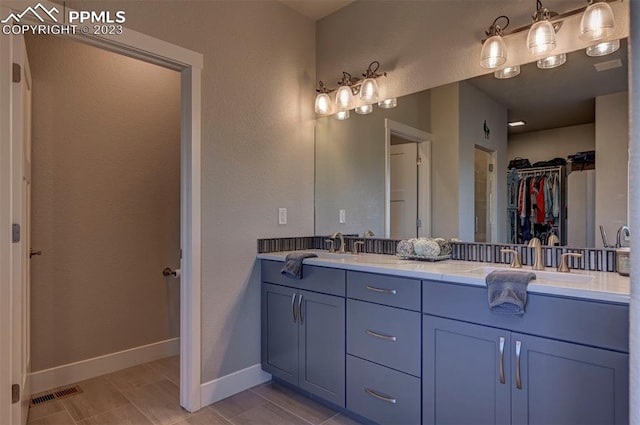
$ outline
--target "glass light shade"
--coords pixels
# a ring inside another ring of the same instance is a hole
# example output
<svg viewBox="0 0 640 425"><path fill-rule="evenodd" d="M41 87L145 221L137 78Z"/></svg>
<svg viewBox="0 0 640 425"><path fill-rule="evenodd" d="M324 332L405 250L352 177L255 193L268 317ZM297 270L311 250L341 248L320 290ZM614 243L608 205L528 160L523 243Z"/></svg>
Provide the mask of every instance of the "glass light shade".
<svg viewBox="0 0 640 425"><path fill-rule="evenodd" d="M368 114L373 112L373 105L369 104L365 104L367 105L362 105L355 108L355 112L358 114Z"/></svg>
<svg viewBox="0 0 640 425"><path fill-rule="evenodd" d="M389 98L378 102L378 106L383 109L389 109L393 108L397 106L397 98Z"/></svg>
<svg viewBox="0 0 640 425"><path fill-rule="evenodd" d="M607 55L619 50L620 46L620 40L612 40L614 41L605 42L590 46L586 48L586 54L589 56L602 56Z"/></svg>
<svg viewBox="0 0 640 425"><path fill-rule="evenodd" d="M566 63L566 54L562 53L562 54L551 56L541 59L537 60L537 67L541 69L550 69L558 67Z"/></svg>
<svg viewBox="0 0 640 425"><path fill-rule="evenodd" d="M340 111L336 113L336 119L341 120L345 120L349 118L350 116L349 110L343 110L345 111Z"/></svg>
<svg viewBox="0 0 640 425"><path fill-rule="evenodd" d="M580 26L580 34L579 39L587 41L594 41L602 39L612 35L615 29L615 18L610 5L605 2L595 2L588 6L582 16Z"/></svg>
<svg viewBox="0 0 640 425"><path fill-rule="evenodd" d="M350 86L341 86L337 91L336 95L335 102L339 110L342 111L348 110L353 108L353 95Z"/></svg>
<svg viewBox="0 0 640 425"><path fill-rule="evenodd" d="M555 31L552 24L546 19L534 23L529 30L527 37L527 45L531 54L538 55L550 52L556 47L555 35Z"/></svg>
<svg viewBox="0 0 640 425"><path fill-rule="evenodd" d="M315 113L322 115L328 115L331 111L331 101L329 96L325 93L319 93L316 98L315 103Z"/></svg>
<svg viewBox="0 0 640 425"><path fill-rule="evenodd" d="M517 65L516 66L510 67L505 68L494 72L494 74L495 78L500 79L506 79L514 77L520 74L520 67L521 66Z"/></svg>
<svg viewBox="0 0 640 425"><path fill-rule="evenodd" d="M360 88L360 98L363 102L368 103L374 103L378 101L378 85L375 79L371 78L366 78L363 82Z"/></svg>
<svg viewBox="0 0 640 425"><path fill-rule="evenodd" d="M500 66L506 62L507 58L507 51L505 43L502 36L498 35L494 35L486 40L483 45L481 53L480 64L483 68L493 69Z"/></svg>

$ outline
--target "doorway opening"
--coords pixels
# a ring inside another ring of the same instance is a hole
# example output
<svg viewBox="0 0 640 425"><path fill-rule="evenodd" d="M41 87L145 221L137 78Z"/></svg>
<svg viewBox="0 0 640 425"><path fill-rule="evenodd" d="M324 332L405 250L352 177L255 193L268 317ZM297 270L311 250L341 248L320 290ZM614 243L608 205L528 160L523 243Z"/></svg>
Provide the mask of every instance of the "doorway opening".
<svg viewBox="0 0 640 425"><path fill-rule="evenodd" d="M495 221L494 192L494 153L476 146L474 150L474 215L475 219L474 234L474 242L480 242L491 243L493 239L494 225Z"/></svg>

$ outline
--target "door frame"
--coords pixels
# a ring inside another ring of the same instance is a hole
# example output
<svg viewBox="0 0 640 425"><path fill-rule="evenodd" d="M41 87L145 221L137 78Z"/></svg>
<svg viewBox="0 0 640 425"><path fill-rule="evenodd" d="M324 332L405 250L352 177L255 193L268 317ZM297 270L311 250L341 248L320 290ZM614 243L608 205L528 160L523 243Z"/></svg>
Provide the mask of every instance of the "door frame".
<svg viewBox="0 0 640 425"><path fill-rule="evenodd" d="M201 257L201 79L203 64L202 54L129 29L125 27L122 35L63 35L78 41L109 51L175 70L181 73L181 182L180 219L182 257L181 262L180 307L180 405L191 412L201 409ZM0 92L0 176L0 382L0 400L10 400L10 382L11 378L10 361L5 362L5 346L11 335L11 327L9 319L10 305L6 305L10 291L11 276L6 264L11 245L10 225L11 214L10 181L4 177L10 176L11 162L5 154L11 152L7 143L11 138L11 110L10 97L11 83L11 50L6 45L13 37L2 34L0 38ZM23 11L26 2L19 0L3 0L1 4L15 12ZM9 417L11 406L6 406L3 401L0 405L0 417ZM49 9L61 6L46 0L39 2ZM27 14L23 20L28 21L31 17Z"/></svg>
<svg viewBox="0 0 640 425"><path fill-rule="evenodd" d="M429 133L407 125L385 118L385 178L384 201L384 238L390 238L391 220L390 206L391 194L391 135L395 134L418 144L418 153L423 160L422 166L429 165L429 172L425 173L419 173L418 180L418 185L419 189L425 187L429 188L426 194L418 198L418 209L420 218L422 222L421 230L418 235L431 235L431 164L430 147L433 136Z"/></svg>

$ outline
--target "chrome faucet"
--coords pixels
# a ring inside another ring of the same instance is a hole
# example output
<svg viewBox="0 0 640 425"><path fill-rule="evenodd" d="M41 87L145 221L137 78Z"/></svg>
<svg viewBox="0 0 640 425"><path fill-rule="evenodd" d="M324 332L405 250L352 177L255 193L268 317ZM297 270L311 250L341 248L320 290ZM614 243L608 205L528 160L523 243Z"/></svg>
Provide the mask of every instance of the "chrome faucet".
<svg viewBox="0 0 640 425"><path fill-rule="evenodd" d="M617 233L616 242L616 246L614 247L618 248L622 247L622 241L621 236L624 232L625 237L630 237L630 229L625 224L618 229Z"/></svg>
<svg viewBox="0 0 640 425"><path fill-rule="evenodd" d="M340 248L338 252L341 253L346 253L345 250L345 243L343 234L340 232L336 232L329 236L330 240L331 239L339 238L340 242Z"/></svg>
<svg viewBox="0 0 640 425"><path fill-rule="evenodd" d="M529 241L528 246L530 248L534 248L534 257L532 266L533 270L544 270L545 268L544 263L543 252L541 243L540 239L534 237Z"/></svg>

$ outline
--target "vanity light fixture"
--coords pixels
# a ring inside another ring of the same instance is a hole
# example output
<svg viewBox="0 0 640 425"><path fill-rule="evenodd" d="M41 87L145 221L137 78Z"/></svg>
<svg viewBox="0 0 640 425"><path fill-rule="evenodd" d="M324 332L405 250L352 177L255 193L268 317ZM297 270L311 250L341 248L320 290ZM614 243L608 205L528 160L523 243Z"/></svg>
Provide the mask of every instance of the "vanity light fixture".
<svg viewBox="0 0 640 425"><path fill-rule="evenodd" d="M549 20L551 16L551 12L548 9L544 8L540 0L536 0L537 9L532 18L534 22L530 28L527 37L527 45L530 52L535 55L539 55L547 53L555 49L556 45L555 34L556 30Z"/></svg>
<svg viewBox="0 0 640 425"><path fill-rule="evenodd" d="M339 89L331 89L326 87L322 81L320 81L316 90L317 94L315 101L315 112L319 115L327 115L335 113L337 119L342 120L348 119L350 115L349 111L355 108L355 112L359 114L368 114L373 112L373 106L376 102L380 108L388 109L397 106L397 98L391 98L379 100L380 94L377 78L387 76L386 72L377 72L381 64L377 61L372 61L362 75L365 79L361 80L344 71L341 79L338 83Z"/></svg>
<svg viewBox="0 0 640 425"><path fill-rule="evenodd" d="M566 63L567 58L565 53L555 55L540 59L537 62L537 67L540 69L550 69L558 67Z"/></svg>
<svg viewBox="0 0 640 425"><path fill-rule="evenodd" d="M618 50L619 50L620 46L620 40L611 40L613 41L604 42L594 45L590 46L586 48L586 55L594 57L600 56L604 56L613 53Z"/></svg>
<svg viewBox="0 0 640 425"><path fill-rule="evenodd" d="M580 24L580 32L579 39L587 41L595 41L603 39L613 34L615 30L615 19L613 11L611 7L606 1L590 0L589 5L583 13Z"/></svg>
<svg viewBox="0 0 640 425"><path fill-rule="evenodd" d="M511 127L517 127L526 125L526 122L521 120L518 121L508 122L508 126Z"/></svg>
<svg viewBox="0 0 640 425"><path fill-rule="evenodd" d="M507 59L507 51L503 36L503 30L507 28L509 24L509 19L507 16L501 15L493 21L493 23L485 33L489 38L484 41L481 53L480 64L483 68L494 69L504 64ZM502 19L507 22L501 27L497 22Z"/></svg>
<svg viewBox="0 0 640 425"><path fill-rule="evenodd" d="M516 66L508 67L502 69L494 72L494 77L498 79L505 79L512 78L520 74L520 67L521 66L517 65Z"/></svg>

